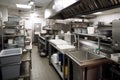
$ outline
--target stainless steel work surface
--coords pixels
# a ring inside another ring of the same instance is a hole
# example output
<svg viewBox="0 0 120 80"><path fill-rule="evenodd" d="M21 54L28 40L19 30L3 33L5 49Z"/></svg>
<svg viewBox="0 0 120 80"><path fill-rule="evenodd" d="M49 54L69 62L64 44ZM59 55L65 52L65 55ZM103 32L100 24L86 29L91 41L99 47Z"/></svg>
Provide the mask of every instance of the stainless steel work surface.
<svg viewBox="0 0 120 80"><path fill-rule="evenodd" d="M67 53L65 52L68 51L66 52L70 51L75 50L75 46L69 44L65 41L61 40L60 39L61 43L63 41L63 44L59 43L61 44L54 44L54 41L56 42L56 40L52 40L53 42L49 41L50 46L51 45L63 54ZM58 39L58 41L59 41L59 40ZM65 43L65 44L64 45L64 43Z"/></svg>
<svg viewBox="0 0 120 80"><path fill-rule="evenodd" d="M84 61L97 59L101 58L103 57L96 55L98 54L94 54L83 51L76 51L74 52L70 52L70 55L74 57L74 58L79 60L80 62Z"/></svg>

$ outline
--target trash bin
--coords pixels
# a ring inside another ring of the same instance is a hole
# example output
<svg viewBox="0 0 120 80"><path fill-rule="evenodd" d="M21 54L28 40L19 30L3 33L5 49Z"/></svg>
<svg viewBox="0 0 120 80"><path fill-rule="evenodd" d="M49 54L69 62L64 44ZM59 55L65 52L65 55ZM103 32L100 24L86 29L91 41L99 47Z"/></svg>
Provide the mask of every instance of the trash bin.
<svg viewBox="0 0 120 80"><path fill-rule="evenodd" d="M2 80L14 79L15 78L19 77L20 73L20 63L13 63L15 64L10 64L1 66L1 68Z"/></svg>
<svg viewBox="0 0 120 80"><path fill-rule="evenodd" d="M0 56L0 63L1 65L5 64L16 63L20 63L21 59L22 49L20 48L16 48L12 49L6 49L1 51Z"/></svg>

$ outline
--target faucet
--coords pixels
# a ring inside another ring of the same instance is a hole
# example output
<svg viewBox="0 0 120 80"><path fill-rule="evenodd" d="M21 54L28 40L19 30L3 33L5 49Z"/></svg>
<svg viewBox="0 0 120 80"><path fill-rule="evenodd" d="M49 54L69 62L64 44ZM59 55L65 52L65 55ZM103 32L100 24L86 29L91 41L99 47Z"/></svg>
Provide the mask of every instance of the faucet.
<svg viewBox="0 0 120 80"><path fill-rule="evenodd" d="M98 36L98 44L98 48L96 48L96 52L99 56L100 52L100 36ZM98 35L100 34L98 31Z"/></svg>
<svg viewBox="0 0 120 80"><path fill-rule="evenodd" d="M100 48L95 48L94 51L94 53L100 55Z"/></svg>
<svg viewBox="0 0 120 80"><path fill-rule="evenodd" d="M78 44L76 43L78 43L77 39L77 35L76 34L72 35L74 36L74 40L73 45L77 47L75 48L78 48Z"/></svg>
<svg viewBox="0 0 120 80"><path fill-rule="evenodd" d="M94 53L99 55L100 53L100 52L99 48L93 49L95 48L87 48L87 52L90 53Z"/></svg>
<svg viewBox="0 0 120 80"><path fill-rule="evenodd" d="M94 51L94 49L86 47L88 48L86 49L88 53L93 53Z"/></svg>

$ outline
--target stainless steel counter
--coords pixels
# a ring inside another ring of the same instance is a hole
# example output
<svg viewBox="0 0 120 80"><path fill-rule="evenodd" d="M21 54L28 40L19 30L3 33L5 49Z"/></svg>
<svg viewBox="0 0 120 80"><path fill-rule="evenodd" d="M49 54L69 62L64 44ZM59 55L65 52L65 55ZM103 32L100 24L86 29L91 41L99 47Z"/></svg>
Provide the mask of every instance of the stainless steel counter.
<svg viewBox="0 0 120 80"><path fill-rule="evenodd" d="M49 43L55 48L61 52L61 53L66 55L78 64L83 67L88 66L96 65L101 64L104 62L109 61L104 57L94 53L87 53L90 52L82 49L84 48L80 48L79 50L75 48L63 49L61 49L56 45L51 42Z"/></svg>
<svg viewBox="0 0 120 80"><path fill-rule="evenodd" d="M67 51L77 50L75 48L75 46L67 44L66 42L63 42L63 44L58 42L58 44L56 44L51 41L49 41L50 46L51 45L63 54L65 54L66 50ZM62 41L61 40L61 42L62 42Z"/></svg>

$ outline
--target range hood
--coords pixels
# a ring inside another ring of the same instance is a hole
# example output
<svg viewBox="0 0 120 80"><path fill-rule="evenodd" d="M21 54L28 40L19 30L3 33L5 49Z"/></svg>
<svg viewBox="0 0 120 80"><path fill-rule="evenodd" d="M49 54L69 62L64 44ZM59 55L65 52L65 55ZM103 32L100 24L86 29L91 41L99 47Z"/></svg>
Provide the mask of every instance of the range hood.
<svg viewBox="0 0 120 80"><path fill-rule="evenodd" d="M81 18L82 15L87 15L97 12L105 11L108 10L120 7L120 0L80 0L75 3L62 10L58 12L54 15L49 17L49 19L62 19L73 18L78 17L76 18ZM90 18L88 17L86 16L86 18Z"/></svg>

